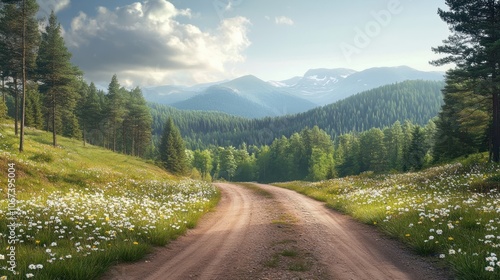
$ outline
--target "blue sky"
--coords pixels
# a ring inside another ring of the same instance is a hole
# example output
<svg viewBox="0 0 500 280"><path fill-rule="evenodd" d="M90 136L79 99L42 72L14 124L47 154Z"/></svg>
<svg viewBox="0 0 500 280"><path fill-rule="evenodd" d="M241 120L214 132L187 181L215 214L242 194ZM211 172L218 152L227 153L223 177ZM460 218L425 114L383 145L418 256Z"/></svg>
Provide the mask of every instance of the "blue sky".
<svg viewBox="0 0 500 280"><path fill-rule="evenodd" d="M438 7L445 8L444 0L323 0L309 1L287 0L103 0L37 0L41 6L40 15L45 15L54 9L63 27L66 43L73 55L73 62L83 70L87 80L102 84L109 83L112 75L116 73L121 83L127 86L149 86L169 84L189 85L229 79L248 74L252 74L264 80L281 80L301 75L311 68L348 68L359 70L375 67L407 65L420 70L433 71L445 71L446 67L437 68L429 65L429 61L438 57L430 49L438 45L450 35L447 26L437 15Z"/></svg>

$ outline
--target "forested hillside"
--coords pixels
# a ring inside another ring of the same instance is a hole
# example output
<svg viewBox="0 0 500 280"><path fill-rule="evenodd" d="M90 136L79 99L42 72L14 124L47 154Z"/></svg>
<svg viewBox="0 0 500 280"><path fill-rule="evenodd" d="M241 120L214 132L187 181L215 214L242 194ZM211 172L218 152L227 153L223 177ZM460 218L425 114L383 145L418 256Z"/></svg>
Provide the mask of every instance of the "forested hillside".
<svg viewBox="0 0 500 280"><path fill-rule="evenodd" d="M204 112L182 111L166 106L154 104L150 104L153 117L153 134L157 140L167 116L171 116L180 129L188 148L194 149L205 148L209 145L222 146L238 146L244 143L258 146L271 144L275 138L290 137L293 133L298 132L307 127L317 126L328 133L332 137L355 131L364 131L374 127L384 128L391 125L397 121L403 122L408 120L415 124L424 125L432 118L437 116L443 101L443 97L441 91L444 86L444 82L424 81L405 81L405 82L384 86L355 95L346 99L330 105L314 109L304 113L275 118L266 118L253 120L217 113Z"/></svg>

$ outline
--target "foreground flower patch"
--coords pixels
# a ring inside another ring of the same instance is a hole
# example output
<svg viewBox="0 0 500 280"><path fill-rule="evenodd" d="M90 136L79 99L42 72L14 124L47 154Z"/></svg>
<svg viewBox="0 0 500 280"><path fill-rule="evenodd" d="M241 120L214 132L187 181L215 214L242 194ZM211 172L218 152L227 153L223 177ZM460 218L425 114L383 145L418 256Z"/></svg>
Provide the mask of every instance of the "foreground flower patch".
<svg viewBox="0 0 500 280"><path fill-rule="evenodd" d="M211 184L195 181L166 182L125 180L86 188L74 188L67 191L58 191L24 200L17 200L18 213L15 217L16 225L12 229L15 234L15 274L5 265L10 258L9 254L10 238L8 204L6 200L0 201L0 248L5 249L0 252L0 276L7 276L7 279L95 279L110 265L118 261L130 261L140 259L154 245L164 245L193 226L201 214L209 210L217 202L218 192Z"/></svg>
<svg viewBox="0 0 500 280"><path fill-rule="evenodd" d="M407 243L418 253L446 261L452 266L458 279L500 279L500 194L497 187L483 187L483 182L500 174L500 168L496 165L487 164L465 165L459 163L429 169L423 172L392 175L351 177L315 183L291 183L284 186L298 191L326 202L331 207L344 212L366 223L371 224Z"/></svg>

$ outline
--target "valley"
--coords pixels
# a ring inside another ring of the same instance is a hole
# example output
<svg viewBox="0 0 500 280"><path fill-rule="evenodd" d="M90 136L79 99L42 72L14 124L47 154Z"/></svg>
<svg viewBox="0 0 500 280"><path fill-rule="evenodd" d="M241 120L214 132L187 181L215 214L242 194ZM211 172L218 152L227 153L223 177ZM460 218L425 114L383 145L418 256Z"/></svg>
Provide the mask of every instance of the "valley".
<svg viewBox="0 0 500 280"><path fill-rule="evenodd" d="M386 67L372 68L358 72L350 69L312 69L308 71L301 77L296 77L282 81L272 81L266 82L252 75L240 77L230 81L186 87L180 86L163 86L144 88L144 97L150 102L168 105L178 109L189 110L217 111L252 119L256 118L273 117L302 113L314 108L331 104L362 92L386 85L412 80L444 81L444 73L419 71L406 66L399 67Z"/></svg>

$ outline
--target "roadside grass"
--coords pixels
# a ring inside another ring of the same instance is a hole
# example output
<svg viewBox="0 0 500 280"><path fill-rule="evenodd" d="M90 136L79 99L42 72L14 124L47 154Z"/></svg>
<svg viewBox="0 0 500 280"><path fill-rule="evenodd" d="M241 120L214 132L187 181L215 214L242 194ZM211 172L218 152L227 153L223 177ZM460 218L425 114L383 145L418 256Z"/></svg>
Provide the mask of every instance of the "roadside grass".
<svg viewBox="0 0 500 280"><path fill-rule="evenodd" d="M415 173L363 176L356 176L314 183L294 182L275 184L278 186L288 188L326 202L328 206L352 216L360 221L374 226L409 245L417 253L449 263L458 279L500 279L500 195L499 188L500 166L486 162L478 156L461 162L435 167Z"/></svg>
<svg viewBox="0 0 500 280"><path fill-rule="evenodd" d="M251 183L247 183L241 182L243 183L238 183L236 184L242 186L251 190L256 194L263 197L271 199L273 198L273 194L261 188L255 184Z"/></svg>
<svg viewBox="0 0 500 280"><path fill-rule="evenodd" d="M13 216L9 210L7 189L3 187L0 200L0 277L5 276L9 279L98 279L112 264L139 260L149 252L153 246L162 246L181 235L189 228L194 227L200 216L214 207L218 202L220 195L216 188L207 183L179 178L150 163L138 158L123 155L90 145L83 146L81 141L58 137L59 147L52 147L50 133L30 129L26 130L25 153L17 152L17 139L14 135L12 123L3 121L0 125L0 177L5 183L9 175L8 164L14 165L16 205L18 212ZM8 270L10 257L9 238L15 238L15 274ZM10 218L14 218L16 225L12 235L9 230Z"/></svg>

